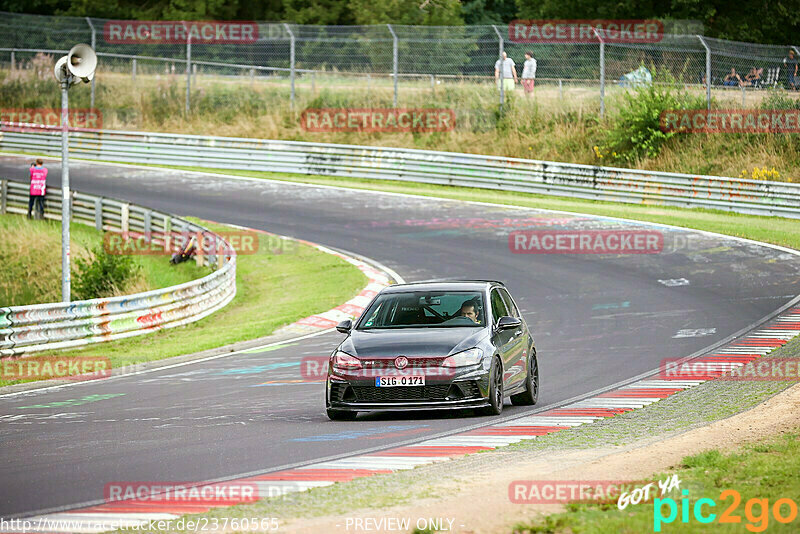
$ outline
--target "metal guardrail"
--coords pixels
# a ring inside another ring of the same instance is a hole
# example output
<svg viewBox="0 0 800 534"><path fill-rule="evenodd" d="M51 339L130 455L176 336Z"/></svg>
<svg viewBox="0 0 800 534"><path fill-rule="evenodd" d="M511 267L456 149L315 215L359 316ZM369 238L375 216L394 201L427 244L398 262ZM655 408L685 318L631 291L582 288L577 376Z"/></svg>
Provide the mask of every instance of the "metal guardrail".
<svg viewBox="0 0 800 534"><path fill-rule="evenodd" d="M43 350L58 349L124 338L182 325L199 320L228 304L236 294L236 256L210 254L197 256L197 262L217 270L207 276L184 284L132 295L70 302L6 307L0 308L0 357L13 356ZM101 231L131 232L138 236L165 236L177 232L189 234L214 234L210 230L178 217L123 202L73 191L71 196L73 221L93 226ZM0 213L27 214L29 184L0 179ZM61 220L61 189L48 188L45 203L45 218ZM159 243L158 237L154 237L152 242Z"/></svg>
<svg viewBox="0 0 800 534"><path fill-rule="evenodd" d="M800 218L800 184L626 169L479 155L409 149L270 140L102 130L82 130L71 133L70 152L74 157L115 162L176 165L210 168L254 170L316 175L394 180L421 183L439 184L617 202L714 209L758 215ZM0 150L51 155L60 155L60 132L53 128L15 125L4 123Z"/></svg>

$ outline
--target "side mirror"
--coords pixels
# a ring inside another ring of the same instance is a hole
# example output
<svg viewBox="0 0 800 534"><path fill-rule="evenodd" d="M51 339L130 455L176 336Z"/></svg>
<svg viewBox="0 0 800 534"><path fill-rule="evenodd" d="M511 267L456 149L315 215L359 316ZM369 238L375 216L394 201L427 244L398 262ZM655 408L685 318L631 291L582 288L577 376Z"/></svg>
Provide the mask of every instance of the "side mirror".
<svg viewBox="0 0 800 534"><path fill-rule="evenodd" d="M336 326L337 331L338 331L345 334L351 333L350 332L352 328L352 321L348 319L341 322Z"/></svg>
<svg viewBox="0 0 800 534"><path fill-rule="evenodd" d="M522 323L521 319L519 318L508 316L503 316L498 320L497 327L498 330L504 330L516 328L520 327Z"/></svg>

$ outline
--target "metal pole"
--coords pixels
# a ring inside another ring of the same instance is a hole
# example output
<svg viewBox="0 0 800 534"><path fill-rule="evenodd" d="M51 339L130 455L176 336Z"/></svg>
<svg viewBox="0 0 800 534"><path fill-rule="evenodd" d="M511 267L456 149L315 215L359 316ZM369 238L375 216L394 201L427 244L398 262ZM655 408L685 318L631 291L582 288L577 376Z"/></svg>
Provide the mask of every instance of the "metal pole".
<svg viewBox="0 0 800 534"><path fill-rule="evenodd" d="M399 57L398 40L397 36L392 27L391 24L386 24L392 36L393 40L393 82L394 88L393 107L397 109L398 103L398 69Z"/></svg>
<svg viewBox="0 0 800 534"><path fill-rule="evenodd" d="M295 68L295 52L296 54L295 45L295 36L287 23L283 23L285 28L290 37L290 69L291 91L291 104L293 108L295 104L295 74L296 76Z"/></svg>
<svg viewBox="0 0 800 534"><path fill-rule="evenodd" d="M744 110L745 106L745 87L743 86L741 86L742 100L742 107Z"/></svg>
<svg viewBox="0 0 800 534"><path fill-rule="evenodd" d="M604 99L605 93L605 43L597 29L598 28L592 28L600 43L600 114L601 118L604 117L605 107L605 103Z"/></svg>
<svg viewBox="0 0 800 534"><path fill-rule="evenodd" d="M68 160L69 156L68 137L68 96L69 80L72 76L67 76L67 80L61 83L62 110L61 114L62 130L62 220L61 224L62 228L62 302L71 302L70 246L70 192Z"/></svg>
<svg viewBox="0 0 800 534"><path fill-rule="evenodd" d="M706 73L705 77L706 83L707 110L710 110L711 92L711 50L707 45L704 39L699 35L695 35L699 40L704 48L706 52L706 62L705 67Z"/></svg>
<svg viewBox="0 0 800 534"><path fill-rule="evenodd" d="M91 48L96 51L96 31L91 19L87 16L85 18L91 30ZM91 108L95 108L95 78L93 75L91 82Z"/></svg>
<svg viewBox="0 0 800 534"><path fill-rule="evenodd" d="M4 179L0 181L0 214L7 214L7 199L8 181Z"/></svg>
<svg viewBox="0 0 800 534"><path fill-rule="evenodd" d="M134 82L135 84L137 72L137 59L135 58L133 59L132 60L132 82Z"/></svg>
<svg viewBox="0 0 800 534"><path fill-rule="evenodd" d="M504 48L504 40L501 34L495 25L492 26L496 33L498 37L499 41L499 56L500 66L499 73L500 95L500 110L503 111L504 101L504 80L503 76L504 66L503 56Z"/></svg>
<svg viewBox="0 0 800 534"><path fill-rule="evenodd" d="M558 81L559 93L559 97L562 101L563 99L563 92L562 83L562 79L559 79Z"/></svg>
<svg viewBox="0 0 800 534"><path fill-rule="evenodd" d="M11 71L14 71L15 69L15 51L16 50L12 49L10 54L11 64Z"/></svg>
<svg viewBox="0 0 800 534"><path fill-rule="evenodd" d="M190 110L191 77L191 35L189 30L184 23L184 27L186 28L187 36L186 59L186 86L185 109L185 115L188 117Z"/></svg>

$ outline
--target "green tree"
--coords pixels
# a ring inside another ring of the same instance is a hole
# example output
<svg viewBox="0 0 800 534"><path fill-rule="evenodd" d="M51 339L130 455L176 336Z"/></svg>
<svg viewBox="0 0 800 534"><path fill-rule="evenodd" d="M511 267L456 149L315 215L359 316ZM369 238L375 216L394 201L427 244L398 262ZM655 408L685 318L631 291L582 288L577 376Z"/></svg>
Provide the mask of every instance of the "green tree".
<svg viewBox="0 0 800 534"><path fill-rule="evenodd" d="M472 25L483 25L504 24L516 19L517 7L515 0L463 0L461 4L462 8L462 14L465 24Z"/></svg>
<svg viewBox="0 0 800 534"><path fill-rule="evenodd" d="M355 23L363 25L376 24L419 25L433 25L438 26L463 25L460 0L351 0L349 4L354 14Z"/></svg>
<svg viewBox="0 0 800 534"><path fill-rule="evenodd" d="M727 0L624 0L613 2L601 0L517 0L519 18L526 19L554 18L567 19L639 19L653 18L667 20L697 20L703 23L706 35L718 38L770 44L787 44L797 40L797 33L800 26L800 2L796 0L756 0L744 2L731 2Z"/></svg>
<svg viewBox="0 0 800 534"><path fill-rule="evenodd" d="M110 0L101 2L96 0L71 0L67 9L57 9L54 13L58 15L81 16L91 16L101 18L153 20L230 20L238 18L239 0L159 0L145 3L129 0Z"/></svg>
<svg viewBox="0 0 800 534"><path fill-rule="evenodd" d="M344 2L340 0L283 0L284 14L283 12L284 19L299 24L336 25L346 25L355 23L352 6L349 2Z"/></svg>

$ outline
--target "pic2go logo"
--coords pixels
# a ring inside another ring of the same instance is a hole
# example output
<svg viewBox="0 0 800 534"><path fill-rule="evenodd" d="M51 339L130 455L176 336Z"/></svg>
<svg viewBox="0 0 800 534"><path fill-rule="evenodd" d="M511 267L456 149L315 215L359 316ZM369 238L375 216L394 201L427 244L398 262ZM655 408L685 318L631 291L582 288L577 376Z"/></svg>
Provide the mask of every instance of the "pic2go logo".
<svg viewBox="0 0 800 534"><path fill-rule="evenodd" d="M653 524L654 532L661 532L663 524L671 524L676 520L680 511L681 523L688 524L690 520L690 510L696 521L703 524L708 524L716 521L721 524L742 524L742 517L734 513L741 502L741 496L737 490L725 490L720 493L720 500L724 501L731 497L732 503L718 516L710 511L718 505L713 499L707 498L699 499L691 506L688 497L689 491L685 489L681 491L684 497L680 501L680 506L673 498L654 498L654 507ZM770 512L775 520L783 524L789 524L798 517L798 506L792 499L784 498L776 500L771 507L768 499L752 498L745 503L745 516L748 522L745 527L748 531L757 533L765 531L769 525ZM666 509L668 515L664 515Z"/></svg>

